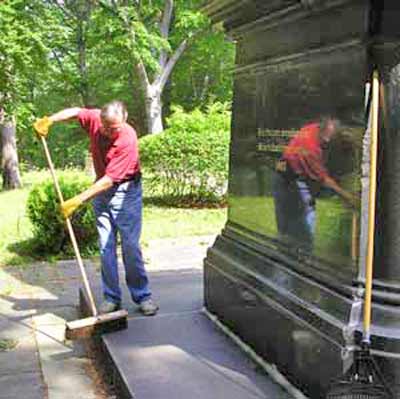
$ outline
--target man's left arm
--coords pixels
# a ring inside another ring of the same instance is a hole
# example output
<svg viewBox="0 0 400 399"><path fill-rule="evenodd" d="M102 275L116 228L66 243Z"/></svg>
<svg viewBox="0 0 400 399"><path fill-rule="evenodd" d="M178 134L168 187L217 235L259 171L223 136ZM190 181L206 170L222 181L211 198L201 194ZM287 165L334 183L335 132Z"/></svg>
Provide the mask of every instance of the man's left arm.
<svg viewBox="0 0 400 399"><path fill-rule="evenodd" d="M133 143L124 143L111 149L111 153L108 154L110 158L105 171L105 175L90 187L78 195L64 202L61 206L61 212L65 218L70 217L76 209L86 201L107 190L112 187L114 183L119 183L127 173L130 164L138 162L138 158L137 139Z"/></svg>
<svg viewBox="0 0 400 399"><path fill-rule="evenodd" d="M91 199L96 196L102 192L107 190L113 186L114 182L109 176L105 175L94 183L91 187L74 197L66 201L61 204L61 212L65 218L69 218L83 203Z"/></svg>

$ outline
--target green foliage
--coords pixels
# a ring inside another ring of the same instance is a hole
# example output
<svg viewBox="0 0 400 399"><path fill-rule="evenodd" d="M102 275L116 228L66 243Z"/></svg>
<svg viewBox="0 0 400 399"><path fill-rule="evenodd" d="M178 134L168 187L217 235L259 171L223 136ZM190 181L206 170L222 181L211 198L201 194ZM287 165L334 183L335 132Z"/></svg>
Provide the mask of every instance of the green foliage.
<svg viewBox="0 0 400 399"><path fill-rule="evenodd" d="M223 32L217 31L209 31L197 39L196 41L184 55L174 70L171 80L170 91L170 101L174 104L180 104L186 110L191 110L197 107L203 108L207 105L216 101L221 102L231 102L232 97L233 77L233 69L235 53L235 47L233 43L227 40Z"/></svg>
<svg viewBox="0 0 400 399"><path fill-rule="evenodd" d="M48 179L38 184L35 184L29 194L27 202L27 214L33 226L34 239L37 245L37 250L44 254L70 253L72 249L70 243L67 229L63 218L59 211L59 201L52 180ZM94 215L90 204L86 204L75 213L72 218L72 222L76 236L78 242L81 250L85 253L89 253L96 248L97 238ZM60 187L63 194L64 198L68 199L78 194L90 186L92 180L81 172L69 170L62 173L59 178Z"/></svg>
<svg viewBox="0 0 400 399"><path fill-rule="evenodd" d="M103 65L108 64L115 68L114 59L118 54L118 62L131 69L142 61L150 75L158 70L160 53L165 50L169 53L184 39L190 37L208 25L208 21L199 10L200 0L179 0L174 3L174 16L169 38L167 40L161 33L159 27L165 7L165 1L144 0L135 5L115 2L99 1L100 6L93 10L93 16L94 28L91 33L92 41L98 45L98 50L110 56L98 59Z"/></svg>
<svg viewBox="0 0 400 399"><path fill-rule="evenodd" d="M35 64L43 62L45 58L45 47L43 44L40 30L34 21L36 14L35 6L36 0L29 5L25 1L17 0L12 0L5 2L0 2L0 69L2 72L0 75L0 92L1 106L9 114L13 113L27 91L28 76ZM19 90L23 90L22 94Z"/></svg>
<svg viewBox="0 0 400 399"><path fill-rule="evenodd" d="M178 201L187 196L195 201L206 201L222 199L225 195L228 168L230 113L226 105L216 103L203 112L198 109L186 114L181 107L174 108L173 115L168 119L169 128L159 135L143 137L140 141L141 160L145 171L151 175L151 182L149 187L161 187L161 193L153 193L174 197Z"/></svg>
<svg viewBox="0 0 400 399"><path fill-rule="evenodd" d="M83 168L89 152L89 140L87 134L79 127L75 124L55 124L52 128L47 140L54 165L58 168L63 168L78 167ZM32 127L27 135L22 135L19 140L20 148L20 158L29 168L47 168L47 162L41 142L33 133Z"/></svg>
<svg viewBox="0 0 400 399"><path fill-rule="evenodd" d="M110 100L117 98L127 103L131 122L138 128L139 133L145 131L146 119L144 96L136 66L139 60L143 62L150 81L158 76L160 55L165 51L170 57L183 40L189 40L189 47L183 54L163 93L164 112L167 116L172 103L178 105L189 111L199 106L203 111L207 105L215 101L229 102L231 98L232 67L234 50L233 45L225 40L222 32L211 32L209 20L199 11L203 0L175 0L168 40L163 36L159 29L165 6L165 0L147 0L135 2L77 0L73 1L10 0L0 3L0 97L0 108L4 108L7 116L16 116L19 159L31 167L46 166L41 147L33 137L32 126L34 119L73 106L84 106L99 107ZM49 136L49 145L57 166L82 165L87 147L82 135L74 132L66 125L62 126L57 125L57 134Z"/></svg>

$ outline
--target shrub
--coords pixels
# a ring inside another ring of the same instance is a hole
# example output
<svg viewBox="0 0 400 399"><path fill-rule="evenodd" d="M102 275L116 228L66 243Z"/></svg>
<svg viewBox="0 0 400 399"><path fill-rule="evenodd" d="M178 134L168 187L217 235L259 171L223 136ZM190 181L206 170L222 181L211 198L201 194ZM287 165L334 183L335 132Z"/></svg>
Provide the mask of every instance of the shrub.
<svg viewBox="0 0 400 399"><path fill-rule="evenodd" d="M52 159L56 167L61 169L71 167L84 167L86 158L89 152L89 140L87 135L75 124L55 124L52 128L47 140L48 145L52 156ZM18 143L19 147L20 158L24 160L28 167L43 168L47 168L47 162L40 139L33 139L31 130L28 134L21 134Z"/></svg>
<svg viewBox="0 0 400 399"><path fill-rule="evenodd" d="M168 128L163 133L153 136L147 136L140 139L141 162L145 171L150 177L145 188L156 194L178 198L188 197L196 201L220 200L225 195L228 172L230 113L226 105L216 103L203 112L198 109L186 114L181 107L174 107L172 116L168 120Z"/></svg>
<svg viewBox="0 0 400 399"><path fill-rule="evenodd" d="M27 213L32 223L35 243L38 251L44 254L55 254L59 253L68 254L72 253L72 248L65 222L59 211L59 201L52 180L49 178L41 182L34 185L29 194L27 202ZM94 213L90 204L84 204L72 217L72 222L79 246L83 253L87 254L92 252L97 246L97 236ZM61 190L65 199L69 199L89 187L92 183L91 179L82 172L74 171L69 170L59 174L59 182Z"/></svg>

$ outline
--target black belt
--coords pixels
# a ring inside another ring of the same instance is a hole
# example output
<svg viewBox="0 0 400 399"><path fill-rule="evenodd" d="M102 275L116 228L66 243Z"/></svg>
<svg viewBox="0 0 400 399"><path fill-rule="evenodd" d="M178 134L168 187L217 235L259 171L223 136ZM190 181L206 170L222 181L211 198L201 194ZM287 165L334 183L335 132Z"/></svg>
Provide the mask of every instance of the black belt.
<svg viewBox="0 0 400 399"><path fill-rule="evenodd" d="M118 184L126 183L127 182L132 181L136 183L138 183L141 179L141 172L138 172L134 174L134 175L126 177L126 178L117 183Z"/></svg>

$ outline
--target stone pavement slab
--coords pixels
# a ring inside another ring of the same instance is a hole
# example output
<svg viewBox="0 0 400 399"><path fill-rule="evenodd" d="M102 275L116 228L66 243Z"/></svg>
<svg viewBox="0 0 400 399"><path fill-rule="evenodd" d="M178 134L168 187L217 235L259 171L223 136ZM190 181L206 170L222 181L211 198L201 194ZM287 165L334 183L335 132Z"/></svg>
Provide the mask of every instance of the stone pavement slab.
<svg viewBox="0 0 400 399"><path fill-rule="evenodd" d="M0 288L0 340L13 340L17 344L9 350L0 352L0 399L99 399L96 388L86 371L89 363L83 347L79 342L64 342L65 321L77 318L78 289L80 284L76 266L72 262L65 266L62 262L60 266L46 264L34 265L28 268L1 268L2 284ZM96 273L96 268L89 265L89 272L91 276Z"/></svg>
<svg viewBox="0 0 400 399"><path fill-rule="evenodd" d="M0 350L0 399L40 399L44 398L46 388L43 382L40 366L40 360L37 351L36 343L33 329L29 326L29 322L25 318L23 324L0 315L0 341L9 343L8 350Z"/></svg>
<svg viewBox="0 0 400 399"><path fill-rule="evenodd" d="M116 383L120 385L121 398L150 399L163 399L187 397L198 399L254 399L258 398L273 399L288 399L292 397L272 380L228 338L218 329L202 311L203 295L202 285L203 279L201 270L179 271L149 273L154 295L160 302L160 311L155 317L144 317L135 312L130 312L127 330L106 334L102 338L112 373L117 373Z"/></svg>
<svg viewBox="0 0 400 399"><path fill-rule="evenodd" d="M35 372L20 373L4 375L0 375L0 399L42 399L46 397L46 389L42 381L42 376L40 371Z"/></svg>
<svg viewBox="0 0 400 399"><path fill-rule="evenodd" d="M82 397L84 395L85 399L96 399L95 391L91 389L92 383L84 368L88 365L89 361L84 355L83 349L79 342L74 343L65 341L65 320L52 314L44 314L34 318L36 339L38 346L43 374L47 385L49 399L69 399Z"/></svg>
<svg viewBox="0 0 400 399"><path fill-rule="evenodd" d="M150 272L149 277L150 285L154 300L161 305L159 314L167 314L179 312L190 312L200 310L203 306L202 292L203 288L203 275L201 270L193 269L181 270L166 272ZM124 280L124 272L122 267L120 267L120 276L122 295L122 307L128 311L130 317L142 317L137 305L131 299ZM100 274L96 278L90 281L94 294L96 303L99 304L103 301L101 287Z"/></svg>
<svg viewBox="0 0 400 399"><path fill-rule="evenodd" d="M178 270L197 269L201 270L203 267L203 260L206 255L207 249L212 245L215 240L215 235L211 236L184 237L176 239L162 240L151 240L143 250L146 262L146 269L149 271L159 271Z"/></svg>

